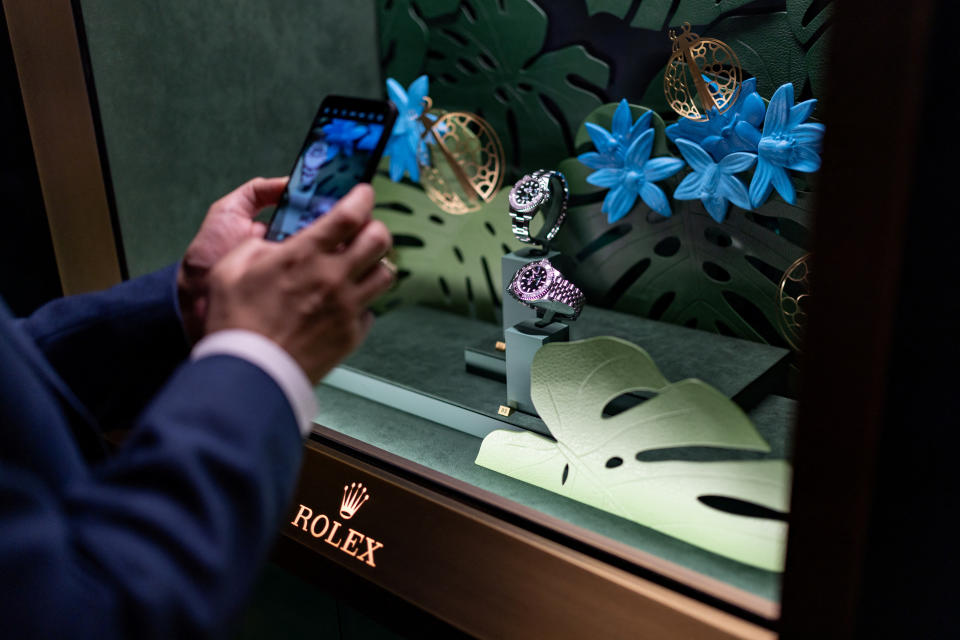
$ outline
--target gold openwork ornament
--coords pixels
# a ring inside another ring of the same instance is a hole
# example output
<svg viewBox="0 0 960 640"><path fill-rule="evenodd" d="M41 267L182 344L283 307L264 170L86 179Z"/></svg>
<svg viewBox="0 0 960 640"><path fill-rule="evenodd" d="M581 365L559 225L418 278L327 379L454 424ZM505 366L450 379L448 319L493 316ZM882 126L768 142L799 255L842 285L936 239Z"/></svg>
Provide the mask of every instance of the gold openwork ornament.
<svg viewBox="0 0 960 640"><path fill-rule="evenodd" d="M420 182L429 198L445 212L458 215L479 210L482 204L491 200L497 193L503 182L504 153L501 142L495 131L486 121L472 113L429 111L431 103L429 98L425 98L427 103L422 121L429 153L417 156L420 167Z"/></svg>
<svg viewBox="0 0 960 640"><path fill-rule="evenodd" d="M719 114L733 106L739 93L742 77L742 70L737 56L727 44L714 38L702 38L692 31L689 23L684 23L679 36L671 29L669 36L673 44L673 52L667 64L664 77L664 93L670 107L682 117L697 121L708 121L712 109L716 108Z"/></svg>
<svg viewBox="0 0 960 640"><path fill-rule="evenodd" d="M800 351L807 320L807 311L805 307L809 304L810 292L810 273L809 260L810 254L806 254L797 260L786 269L780 283L777 299L778 309L778 318L782 334L793 349Z"/></svg>

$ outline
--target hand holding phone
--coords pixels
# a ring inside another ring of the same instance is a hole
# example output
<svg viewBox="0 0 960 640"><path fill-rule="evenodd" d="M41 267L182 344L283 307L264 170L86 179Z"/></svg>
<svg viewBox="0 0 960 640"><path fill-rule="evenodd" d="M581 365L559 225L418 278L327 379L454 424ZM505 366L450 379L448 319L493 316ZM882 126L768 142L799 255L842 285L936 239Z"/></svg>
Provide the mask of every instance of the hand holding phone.
<svg viewBox="0 0 960 640"><path fill-rule="evenodd" d="M368 184L355 188L315 224L283 243L269 242L259 238L250 238L228 254L212 268L209 279L209 307L205 320L205 333L231 329L242 329L264 335L289 353L315 384L363 340L373 319L367 305L391 286L394 276L377 261L391 246L391 235L382 222L372 219L373 193Z"/></svg>
<svg viewBox="0 0 960 640"><path fill-rule="evenodd" d="M273 215L266 236L268 240L281 241L303 229L325 213L356 184L370 181L379 162L396 117L396 107L390 102L330 95L322 103L312 123L290 175L289 182Z"/></svg>

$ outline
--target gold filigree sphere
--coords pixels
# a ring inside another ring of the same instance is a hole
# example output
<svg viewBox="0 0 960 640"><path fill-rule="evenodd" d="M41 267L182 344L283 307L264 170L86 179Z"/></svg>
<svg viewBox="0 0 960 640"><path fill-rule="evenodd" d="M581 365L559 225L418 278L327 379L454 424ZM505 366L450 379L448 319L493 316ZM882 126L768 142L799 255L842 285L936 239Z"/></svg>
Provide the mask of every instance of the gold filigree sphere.
<svg viewBox="0 0 960 640"><path fill-rule="evenodd" d="M742 76L742 72L738 58L731 48L722 41L712 38L702 38L690 31L690 23L684 23L678 36L672 29L669 34L673 47L673 52L667 64L664 77L664 93L670 107L681 116L697 121L708 121L712 108L722 114L734 104L739 93Z"/></svg>
<svg viewBox="0 0 960 640"><path fill-rule="evenodd" d="M786 269L780 283L777 300L779 312L778 316L781 332L784 337L793 349L800 351L807 320L807 311L805 307L809 304L810 292L810 275L809 260L810 254L806 254L797 260Z"/></svg>
<svg viewBox="0 0 960 640"><path fill-rule="evenodd" d="M423 117L425 127L424 136L431 152L418 159L420 164L421 184L429 198L446 212L459 215L478 210L484 202L490 201L500 189L503 179L504 153L499 137L488 123L474 114L463 112L451 112L447 113L434 111ZM429 101L425 113L430 109Z"/></svg>

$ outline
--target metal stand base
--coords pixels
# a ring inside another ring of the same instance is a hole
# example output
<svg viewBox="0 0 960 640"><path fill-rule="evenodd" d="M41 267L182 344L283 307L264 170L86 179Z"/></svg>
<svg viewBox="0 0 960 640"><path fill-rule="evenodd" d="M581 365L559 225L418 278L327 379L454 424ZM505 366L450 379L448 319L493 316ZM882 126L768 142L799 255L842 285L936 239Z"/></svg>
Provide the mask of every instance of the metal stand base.
<svg viewBox="0 0 960 640"><path fill-rule="evenodd" d="M537 415L530 396L531 384L530 373L532 360L538 349L547 343L569 341L569 326L559 322L550 322L551 317L538 322L532 321L522 322L505 330L506 354L507 406L533 415Z"/></svg>

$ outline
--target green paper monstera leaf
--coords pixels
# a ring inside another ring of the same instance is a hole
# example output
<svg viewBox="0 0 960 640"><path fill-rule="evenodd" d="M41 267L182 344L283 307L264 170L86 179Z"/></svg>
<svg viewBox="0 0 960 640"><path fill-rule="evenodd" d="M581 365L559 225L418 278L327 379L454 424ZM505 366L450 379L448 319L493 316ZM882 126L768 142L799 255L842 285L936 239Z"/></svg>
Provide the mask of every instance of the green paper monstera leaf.
<svg viewBox="0 0 960 640"><path fill-rule="evenodd" d="M602 101L597 97L610 78L608 65L589 54L583 46L576 45L542 53L547 33L547 15L532 0L502 0L498 2L463 0L456 21L431 29L425 68L431 80L431 96L436 106L449 110L460 109L476 113L488 121L501 138L508 163L515 171L551 166L560 158L569 155L573 128Z"/></svg>
<svg viewBox="0 0 960 640"><path fill-rule="evenodd" d="M381 65L385 77L395 78L405 87L419 75L423 64L428 42L428 28L424 20L455 12L460 0L430 0L426 2L415 3L411 0L377 0L378 25L380 36Z"/></svg>
<svg viewBox="0 0 960 640"><path fill-rule="evenodd" d="M798 203L792 206L774 196L754 213L731 206L726 219L718 224L707 213L700 202L671 200L672 216L668 218L651 211L639 198L632 211L612 225L601 210L605 190L585 182L591 170L572 157L558 166L568 178L572 200L566 223L556 238L557 249L575 259L576 268L571 277L583 289L590 303L660 320L772 344L785 345L778 329L776 297L782 273L806 251L812 195L798 182ZM653 155L668 154L662 121L655 113L652 122L656 132ZM615 105L605 105L591 113L586 120L608 128ZM593 149L584 124L575 138L578 153ZM671 195L684 171L660 185ZM644 110L640 107L632 107L634 119Z"/></svg>
<svg viewBox="0 0 960 640"><path fill-rule="evenodd" d="M663 29L669 19L669 26L678 26L686 22L696 25L709 23L725 13L753 1L754 0L716 0L709 2L702 0L681 0L677 3L672 0L645 0L638 8L630 24L634 27L655 30ZM588 9L591 15L602 11L612 14L622 19L626 17L630 9L634 4L633 0L587 0Z"/></svg>
<svg viewBox="0 0 960 640"><path fill-rule="evenodd" d="M792 81L798 100L814 97L824 98L823 89L829 49L829 24L834 10L833 3L810 0L787 0L785 11L726 17L715 24L705 35L725 41L737 54L744 72L757 78L757 88L760 95L769 98L780 85Z"/></svg>
<svg viewBox="0 0 960 640"><path fill-rule="evenodd" d="M672 383L665 380L645 351L621 339L602 337L571 343L547 344L536 353L531 370L532 400L556 441L533 433L501 430L490 433L483 442L475 463L598 508L738 561L770 571L782 571L787 529L783 520L735 514L709 506L701 497L730 498L782 513L788 510L790 467L785 460L748 460L715 462L641 461L637 455L652 450L689 446L719 447L764 452L770 450L746 416L733 402L708 385L693 379ZM657 392L653 398L611 417L603 417L604 407L615 398L631 391Z"/></svg>
<svg viewBox="0 0 960 640"><path fill-rule="evenodd" d="M452 215L443 211L427 197L422 188L407 181L394 183L381 171L372 181L377 195L374 217L384 222L394 236L394 251L392 256L399 270L397 285L378 300L378 310L383 311L404 304L422 304L494 322L501 304L500 275L501 256L522 246L512 235L507 201L508 190L504 189L477 211L461 215Z"/></svg>

